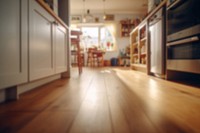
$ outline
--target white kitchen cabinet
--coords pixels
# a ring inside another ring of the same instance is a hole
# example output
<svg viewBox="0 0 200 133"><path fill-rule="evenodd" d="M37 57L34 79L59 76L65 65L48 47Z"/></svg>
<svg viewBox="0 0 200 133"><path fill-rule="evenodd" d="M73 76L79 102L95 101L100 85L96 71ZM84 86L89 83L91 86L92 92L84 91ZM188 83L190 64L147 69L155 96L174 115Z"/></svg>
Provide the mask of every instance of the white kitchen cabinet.
<svg viewBox="0 0 200 133"><path fill-rule="evenodd" d="M27 0L2 0L0 6L0 19L1 17L0 26L0 89L9 87L26 82L27 82L28 78L27 65L28 61L27 60L27 25L28 25L27 20L27 15L28 9Z"/></svg>
<svg viewBox="0 0 200 133"><path fill-rule="evenodd" d="M56 24L55 27L55 32L54 36L55 42L54 41L55 47L55 69L56 73L59 73L67 71L67 53L66 55L67 51L67 35L66 28L65 28L59 24Z"/></svg>
<svg viewBox="0 0 200 133"><path fill-rule="evenodd" d="M54 18L43 8L34 0L29 0L29 75L30 73L29 78L30 81L38 79L52 75L55 73L54 59L54 55L53 32L54 23Z"/></svg>
<svg viewBox="0 0 200 133"><path fill-rule="evenodd" d="M33 0L5 0L1 1L0 8L0 15L1 19L0 24L0 83L0 89L3 89L19 85L20 84L27 83L31 81L36 80L67 71L67 33L67 29L59 24L55 24L55 18L46 11L37 1Z"/></svg>

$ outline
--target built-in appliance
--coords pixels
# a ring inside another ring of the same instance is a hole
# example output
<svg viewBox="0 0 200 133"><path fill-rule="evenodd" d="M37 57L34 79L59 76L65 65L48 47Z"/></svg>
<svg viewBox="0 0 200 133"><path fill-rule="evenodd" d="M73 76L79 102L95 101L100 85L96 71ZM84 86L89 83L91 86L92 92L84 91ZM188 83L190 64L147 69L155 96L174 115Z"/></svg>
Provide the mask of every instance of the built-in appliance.
<svg viewBox="0 0 200 133"><path fill-rule="evenodd" d="M149 22L150 40L150 72L154 75L159 77L164 78L165 72L165 35L165 8L162 8L156 12L150 19Z"/></svg>
<svg viewBox="0 0 200 133"><path fill-rule="evenodd" d="M200 0L172 0L169 4L169 5L167 9L167 54L167 69L188 72L196 73L200 73L200 13L199 15L200 9Z"/></svg>
<svg viewBox="0 0 200 133"><path fill-rule="evenodd" d="M167 11L167 25L168 35L167 40L168 42L180 39L198 34L200 33L200 16L199 11L200 13L200 6L199 8L200 2L200 0L173 0L173 2L168 6Z"/></svg>

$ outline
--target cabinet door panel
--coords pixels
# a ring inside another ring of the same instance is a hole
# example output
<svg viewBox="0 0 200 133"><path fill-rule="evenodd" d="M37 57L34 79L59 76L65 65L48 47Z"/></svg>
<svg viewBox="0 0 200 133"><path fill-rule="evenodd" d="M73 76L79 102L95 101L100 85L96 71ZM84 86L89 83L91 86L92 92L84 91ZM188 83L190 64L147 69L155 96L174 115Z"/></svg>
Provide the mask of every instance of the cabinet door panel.
<svg viewBox="0 0 200 133"><path fill-rule="evenodd" d="M29 17L30 22L29 27L30 31L29 38L29 59L30 67L30 80L33 80L41 78L54 74L53 55L53 40L52 42L53 33L52 22L54 21L53 17L48 14L36 1L30 0L30 19Z"/></svg>
<svg viewBox="0 0 200 133"><path fill-rule="evenodd" d="M67 47L66 41L67 43L66 33L66 29L64 27L60 26L56 26L55 39L56 56L56 73L58 73L63 72L67 70L67 55L66 53L67 49L66 45Z"/></svg>
<svg viewBox="0 0 200 133"><path fill-rule="evenodd" d="M3 0L5 1L1 1L0 8L0 19L1 17L0 26L0 38L1 42L0 47L0 88L4 88L16 85L25 82L27 82L28 78L27 71L27 1L25 0Z"/></svg>

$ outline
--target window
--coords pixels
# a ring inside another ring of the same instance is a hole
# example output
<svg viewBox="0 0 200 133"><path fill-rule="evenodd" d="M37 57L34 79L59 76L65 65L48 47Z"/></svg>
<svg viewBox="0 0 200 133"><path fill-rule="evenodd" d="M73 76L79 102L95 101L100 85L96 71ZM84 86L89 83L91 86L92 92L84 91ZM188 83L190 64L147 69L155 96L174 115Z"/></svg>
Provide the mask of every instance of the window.
<svg viewBox="0 0 200 133"><path fill-rule="evenodd" d="M113 39L114 40L112 35L107 27L103 26L97 26L95 27L82 27L81 29L83 34L82 35L82 39L81 41L83 45L86 49L90 47L96 47L103 50L108 51L112 51L113 49L114 43Z"/></svg>
<svg viewBox="0 0 200 133"><path fill-rule="evenodd" d="M99 47L99 28L97 27L82 27L82 34L83 32L82 37L82 43L84 44L85 48L92 47Z"/></svg>
<svg viewBox="0 0 200 133"><path fill-rule="evenodd" d="M106 27L102 27L100 31L100 43L102 48L107 50L108 51L114 50L113 49L114 43L113 38L110 32Z"/></svg>

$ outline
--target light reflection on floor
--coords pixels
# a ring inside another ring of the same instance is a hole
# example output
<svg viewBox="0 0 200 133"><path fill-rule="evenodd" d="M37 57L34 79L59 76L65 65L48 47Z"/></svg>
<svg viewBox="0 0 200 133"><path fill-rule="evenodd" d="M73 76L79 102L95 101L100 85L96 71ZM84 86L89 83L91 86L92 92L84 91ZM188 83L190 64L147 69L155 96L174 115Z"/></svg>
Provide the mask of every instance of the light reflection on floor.
<svg viewBox="0 0 200 133"><path fill-rule="evenodd" d="M158 93L159 95L158 90L159 90L158 87L157 82L155 80L151 79L149 81L149 87L148 91L151 98L155 99L159 97L159 96Z"/></svg>
<svg viewBox="0 0 200 133"><path fill-rule="evenodd" d="M104 70L100 72L102 73L106 73L110 74L112 72L109 70Z"/></svg>

